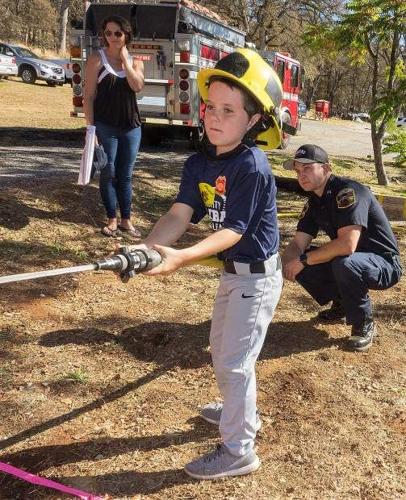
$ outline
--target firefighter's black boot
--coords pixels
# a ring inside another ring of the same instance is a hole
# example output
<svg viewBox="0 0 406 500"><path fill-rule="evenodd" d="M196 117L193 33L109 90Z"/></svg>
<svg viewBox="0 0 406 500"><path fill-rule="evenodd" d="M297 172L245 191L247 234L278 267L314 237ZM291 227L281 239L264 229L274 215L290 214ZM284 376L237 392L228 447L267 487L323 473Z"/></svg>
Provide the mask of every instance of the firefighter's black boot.
<svg viewBox="0 0 406 500"><path fill-rule="evenodd" d="M340 322L345 321L345 312L343 308L342 304L340 300L333 300L332 304L330 308L319 312L317 317L320 321L335 322Z"/></svg>
<svg viewBox="0 0 406 500"><path fill-rule="evenodd" d="M372 318L367 318L361 325L357 326L352 326L351 336L348 340L348 349L360 352L367 351L372 344L374 336L376 336L377 333L375 324Z"/></svg>

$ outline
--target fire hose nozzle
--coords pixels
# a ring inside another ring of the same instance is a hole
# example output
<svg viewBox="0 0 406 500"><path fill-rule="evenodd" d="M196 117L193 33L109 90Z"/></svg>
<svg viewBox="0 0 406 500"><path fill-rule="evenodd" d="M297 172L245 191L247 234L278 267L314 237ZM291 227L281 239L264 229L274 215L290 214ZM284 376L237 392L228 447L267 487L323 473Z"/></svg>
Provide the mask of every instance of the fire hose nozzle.
<svg viewBox="0 0 406 500"><path fill-rule="evenodd" d="M111 270L119 273L121 277L122 281L126 282L137 274L148 270L158 266L161 262L162 259L160 254L156 250L148 249L150 250L137 249L131 250L127 247L121 247L118 254L115 255L96 262L95 265L97 270Z"/></svg>

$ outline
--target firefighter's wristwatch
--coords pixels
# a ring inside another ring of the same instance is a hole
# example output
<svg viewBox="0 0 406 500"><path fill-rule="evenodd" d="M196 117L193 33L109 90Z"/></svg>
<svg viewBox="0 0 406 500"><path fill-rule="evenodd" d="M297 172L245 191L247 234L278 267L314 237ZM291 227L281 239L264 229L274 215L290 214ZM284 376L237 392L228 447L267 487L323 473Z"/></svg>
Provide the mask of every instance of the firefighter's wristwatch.
<svg viewBox="0 0 406 500"><path fill-rule="evenodd" d="M299 258L300 262L305 266L307 266L308 265L307 260L307 253L302 253Z"/></svg>

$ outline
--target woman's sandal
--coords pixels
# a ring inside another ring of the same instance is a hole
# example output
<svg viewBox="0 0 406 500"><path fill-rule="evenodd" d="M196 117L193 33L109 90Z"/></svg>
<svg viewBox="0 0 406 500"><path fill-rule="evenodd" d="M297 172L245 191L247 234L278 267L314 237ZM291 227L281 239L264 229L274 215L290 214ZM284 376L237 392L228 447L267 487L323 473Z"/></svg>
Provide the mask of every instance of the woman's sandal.
<svg viewBox="0 0 406 500"><path fill-rule="evenodd" d="M136 228L130 229L131 228L126 228L120 225L118 225L118 230L122 232L123 234L131 237L135 239L141 239L141 234Z"/></svg>
<svg viewBox="0 0 406 500"><path fill-rule="evenodd" d="M101 234L107 237L116 237L117 235L117 230L110 229L108 226L104 226L101 230Z"/></svg>

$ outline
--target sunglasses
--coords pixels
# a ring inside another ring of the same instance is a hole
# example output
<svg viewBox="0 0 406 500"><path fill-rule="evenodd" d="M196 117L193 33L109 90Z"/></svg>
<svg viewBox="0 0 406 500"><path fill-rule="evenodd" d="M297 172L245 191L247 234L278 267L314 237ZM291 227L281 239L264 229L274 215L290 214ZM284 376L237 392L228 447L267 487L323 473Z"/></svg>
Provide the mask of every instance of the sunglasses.
<svg viewBox="0 0 406 500"><path fill-rule="evenodd" d="M113 35L117 38L121 38L124 34L123 32L119 31L111 32L113 31L107 30L104 33L106 37L112 37Z"/></svg>

